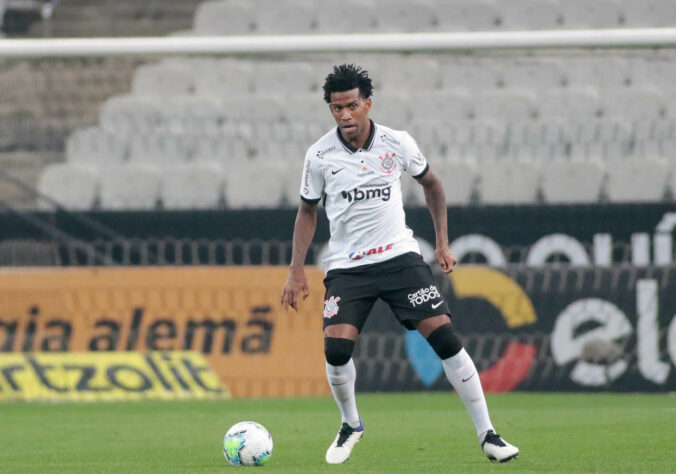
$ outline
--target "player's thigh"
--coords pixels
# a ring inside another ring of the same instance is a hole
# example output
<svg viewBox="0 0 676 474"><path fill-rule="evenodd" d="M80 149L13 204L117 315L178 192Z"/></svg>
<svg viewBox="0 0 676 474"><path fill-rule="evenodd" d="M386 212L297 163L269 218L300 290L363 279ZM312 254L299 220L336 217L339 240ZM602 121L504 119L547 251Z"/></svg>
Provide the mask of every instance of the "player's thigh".
<svg viewBox="0 0 676 474"><path fill-rule="evenodd" d="M442 324L450 321L450 309L438 288L429 266L420 259L414 259L407 269L382 277L382 290L380 296L390 307L400 323L409 329L421 329L421 334L432 331Z"/></svg>
<svg viewBox="0 0 676 474"><path fill-rule="evenodd" d="M326 289L323 316L324 334L330 337L343 337L347 335L351 339L357 339L352 327L356 329L356 334L360 333L377 298L377 289L375 283L368 277L358 274L334 274L330 271L324 281Z"/></svg>

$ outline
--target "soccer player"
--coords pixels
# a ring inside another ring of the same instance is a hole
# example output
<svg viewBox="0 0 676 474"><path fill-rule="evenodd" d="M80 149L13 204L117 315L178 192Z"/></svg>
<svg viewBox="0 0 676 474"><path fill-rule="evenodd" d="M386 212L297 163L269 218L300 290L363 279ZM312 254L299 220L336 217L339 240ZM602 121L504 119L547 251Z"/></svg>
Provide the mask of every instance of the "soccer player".
<svg viewBox="0 0 676 474"><path fill-rule="evenodd" d="M403 173L408 173L422 185L436 233L436 257L444 273L451 272L457 261L448 247L447 214L443 184L430 168L417 144L407 132L395 130L371 121L368 116L372 105L372 82L366 71L357 66L344 64L333 68L323 85L324 97L337 125L310 147L306 155L300 190L301 200L295 222L290 273L281 293L281 304L286 312L289 306L297 310L302 299L308 298L309 290L304 270L304 262L316 228L316 212L318 203L322 198L330 225L330 237L325 262L327 273L324 282L326 288L323 318L327 378L342 418L342 426L326 453L326 463L336 464L345 462L364 433L364 425L358 413L355 398L356 373L352 355L356 340L375 301L380 298L388 304L402 325L419 331L442 360L446 376L458 393L474 423L482 450L490 460L504 462L518 457L519 449L508 443L496 433L490 420L480 380L473 362L454 332L448 307L436 286L430 268L422 259L419 247L405 221L400 180Z"/></svg>

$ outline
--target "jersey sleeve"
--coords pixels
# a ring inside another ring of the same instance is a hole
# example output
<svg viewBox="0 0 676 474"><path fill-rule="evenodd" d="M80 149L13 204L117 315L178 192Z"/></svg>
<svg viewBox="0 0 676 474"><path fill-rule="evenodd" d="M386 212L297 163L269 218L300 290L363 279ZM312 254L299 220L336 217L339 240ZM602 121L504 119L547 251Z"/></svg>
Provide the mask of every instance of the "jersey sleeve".
<svg viewBox="0 0 676 474"><path fill-rule="evenodd" d="M300 189L300 196L303 201L310 203L316 203L320 201L324 187L324 179L318 164L309 150L305 158Z"/></svg>
<svg viewBox="0 0 676 474"><path fill-rule="evenodd" d="M404 150L403 163L402 163L405 170L413 177L417 179L421 178L426 174L429 169L429 165L426 159L420 150L417 143L408 133L404 133L402 141L402 145Z"/></svg>

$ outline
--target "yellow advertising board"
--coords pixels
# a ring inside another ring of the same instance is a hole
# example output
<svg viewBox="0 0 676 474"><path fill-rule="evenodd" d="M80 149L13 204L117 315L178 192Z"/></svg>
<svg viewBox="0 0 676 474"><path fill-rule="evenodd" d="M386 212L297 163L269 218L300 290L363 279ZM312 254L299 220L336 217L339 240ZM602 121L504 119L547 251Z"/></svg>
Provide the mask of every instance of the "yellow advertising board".
<svg viewBox="0 0 676 474"><path fill-rule="evenodd" d="M329 393L325 378L322 334L323 274L318 268L306 269L311 293L298 314L292 310L285 314L279 304L281 288L288 275L286 267L251 267L167 267L8 269L0 270L0 353L38 354L56 352L112 353L166 351L195 351L202 354L229 392L237 397L317 395ZM7 384L7 379L0 370L0 383Z"/></svg>
<svg viewBox="0 0 676 474"><path fill-rule="evenodd" d="M65 400L82 401L103 400L107 401L157 399L175 400L180 399L208 399L229 397L228 391L224 389L218 377L212 370L202 354L192 351L152 352L88 352L82 353L60 352L28 353L0 353L0 400Z"/></svg>

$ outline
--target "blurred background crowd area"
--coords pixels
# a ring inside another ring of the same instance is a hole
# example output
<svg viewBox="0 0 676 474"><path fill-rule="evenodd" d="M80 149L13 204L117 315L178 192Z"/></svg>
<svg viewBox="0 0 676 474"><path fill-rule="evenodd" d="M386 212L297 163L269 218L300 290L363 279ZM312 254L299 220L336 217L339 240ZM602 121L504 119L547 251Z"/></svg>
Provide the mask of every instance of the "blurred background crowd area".
<svg viewBox="0 0 676 474"><path fill-rule="evenodd" d="M72 210L275 208L296 206L303 158L307 147L332 127L332 119L322 99L321 84L334 63L353 62L364 66L376 81L372 115L375 121L411 132L434 168L446 183L448 205L626 202L665 202L674 201L676 150L676 62L670 49L567 49L424 54L282 54L271 57L139 57L9 60L0 62L0 164L11 177L0 186L0 198L18 209L53 208L46 195ZM656 0L396 0L331 2L327 0L105 1L64 0L48 2L4 0L3 32L13 38L100 36L325 34L654 27L676 24L676 2ZM425 205L417 185L407 178L403 179L407 207ZM38 196L16 183L13 178L38 191Z"/></svg>

